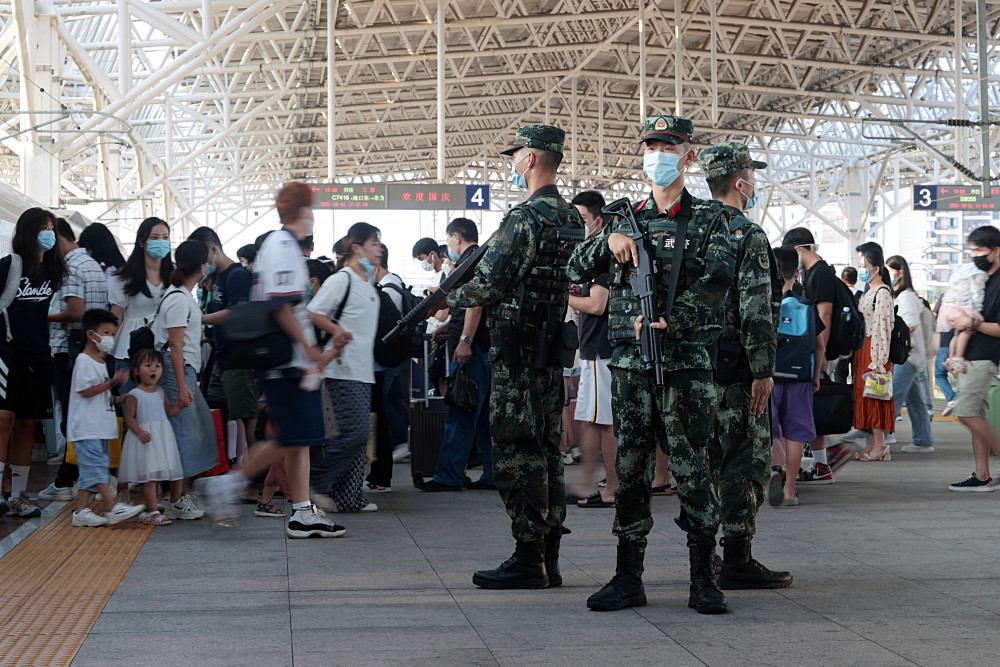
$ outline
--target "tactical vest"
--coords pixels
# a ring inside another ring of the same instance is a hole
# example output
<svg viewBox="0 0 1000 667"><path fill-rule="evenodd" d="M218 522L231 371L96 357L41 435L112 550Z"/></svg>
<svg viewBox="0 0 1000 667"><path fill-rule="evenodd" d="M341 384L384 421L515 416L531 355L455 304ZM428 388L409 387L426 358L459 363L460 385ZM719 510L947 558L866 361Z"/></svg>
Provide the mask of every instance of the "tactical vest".
<svg viewBox="0 0 1000 667"><path fill-rule="evenodd" d="M570 282L566 274L566 266L573 251L585 236L584 225L578 211L574 207L564 208L554 207L542 197L516 206L528 213L539 231L537 238L538 247L533 266L514 291L505 296L497 307L492 310L492 316L486 325L493 330L501 320L510 320L516 327L527 326L537 327L549 320L550 314L562 321L566 312Z"/></svg>
<svg viewBox="0 0 1000 667"><path fill-rule="evenodd" d="M729 227L730 236L737 253L737 262L736 266L737 276L740 268L745 260L745 252L744 243L750 232L755 226L753 222L741 215L732 217ZM740 338L740 323L738 286L734 285L728 292L726 302L726 320L723 335L723 340L735 340ZM771 284L771 308L776 328L778 324L782 300L782 291L784 282L779 273L776 261L771 257L769 269Z"/></svg>
<svg viewBox="0 0 1000 667"><path fill-rule="evenodd" d="M693 199L691 217L688 222L685 245L676 294L680 295L705 274L708 240L718 220L718 213L701 200ZM630 279L635 269L631 263L625 265L612 260L609 305L609 338L614 346L628 342L637 345L634 322L641 313L639 302L631 288ZM648 248L657 273L660 306L662 310L668 291L669 279L677 233L677 217L672 218L658 214L653 218L645 218L644 203L637 211L637 221L644 232ZM632 236L627 222L619 218L611 231Z"/></svg>

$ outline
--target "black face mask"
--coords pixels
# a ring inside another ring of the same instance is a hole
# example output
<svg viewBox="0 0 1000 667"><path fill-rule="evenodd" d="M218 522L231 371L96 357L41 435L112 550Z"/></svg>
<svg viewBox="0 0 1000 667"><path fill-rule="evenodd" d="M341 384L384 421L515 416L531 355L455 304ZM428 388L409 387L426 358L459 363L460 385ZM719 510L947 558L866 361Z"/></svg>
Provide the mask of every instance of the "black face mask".
<svg viewBox="0 0 1000 667"><path fill-rule="evenodd" d="M988 272L994 263L989 259L989 255L982 255L980 256L973 256L972 260L975 266L982 271Z"/></svg>

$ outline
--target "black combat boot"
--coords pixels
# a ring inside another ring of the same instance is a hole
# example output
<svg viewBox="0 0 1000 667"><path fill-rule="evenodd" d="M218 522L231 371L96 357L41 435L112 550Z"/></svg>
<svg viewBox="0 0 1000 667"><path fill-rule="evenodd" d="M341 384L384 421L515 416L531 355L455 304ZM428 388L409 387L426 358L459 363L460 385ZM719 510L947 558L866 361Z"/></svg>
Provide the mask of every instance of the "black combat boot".
<svg viewBox="0 0 1000 667"><path fill-rule="evenodd" d="M714 569L715 561L714 544L698 543L689 547L691 585L688 604L689 608L696 609L698 613L707 614L728 613L728 608L725 597L716 583Z"/></svg>
<svg viewBox="0 0 1000 667"><path fill-rule="evenodd" d="M599 591L588 598L587 607L593 610L602 611L620 610L629 607L644 606L647 602L641 579L645 549L634 542L620 540L617 550L617 560L616 575Z"/></svg>
<svg viewBox="0 0 1000 667"><path fill-rule="evenodd" d="M563 528L552 528L545 536L544 542L545 544L544 555L545 569L548 576L549 583L549 587L557 587L562 585L563 581L559 570L558 561L561 539L563 532Z"/></svg>
<svg viewBox="0 0 1000 667"><path fill-rule="evenodd" d="M545 569L544 560L545 541L541 540L532 541L518 541L513 556L493 570L474 572L473 583L481 588L494 589L539 589L546 588L550 583Z"/></svg>
<svg viewBox="0 0 1000 667"><path fill-rule="evenodd" d="M772 589L788 587L792 584L793 578L789 572L779 571L772 571L754 559L751 553L751 537L723 537L722 542L724 553L722 571L718 581L720 589L728 590L751 589Z"/></svg>

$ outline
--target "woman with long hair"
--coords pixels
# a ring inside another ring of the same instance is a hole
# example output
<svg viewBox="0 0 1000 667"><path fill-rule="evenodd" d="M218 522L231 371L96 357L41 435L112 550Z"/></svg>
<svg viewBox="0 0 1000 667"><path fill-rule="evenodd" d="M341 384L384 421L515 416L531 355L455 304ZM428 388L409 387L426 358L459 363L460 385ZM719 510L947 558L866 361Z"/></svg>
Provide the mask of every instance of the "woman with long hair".
<svg viewBox="0 0 1000 667"><path fill-rule="evenodd" d="M191 478L215 466L218 462L214 425L209 407L197 386L197 374L201 367L201 349L202 313L193 291L207 272L208 250L203 242L189 240L180 244L175 251L176 267L170 275L170 287L164 292L159 312L152 327L155 350L163 350L164 370L160 383L171 402L184 408L178 415L168 418L175 433L184 478ZM165 515L173 519L198 519L205 513L195 505L191 497L183 494L183 480L170 482L171 497L164 510Z"/></svg>
<svg viewBox="0 0 1000 667"><path fill-rule="evenodd" d="M912 444L903 446L902 451L909 453L933 453L935 443L930 420L929 384L927 371L928 353L937 351L926 349L924 328L922 324L922 313L925 307L913 288L911 273L907 261L902 256L896 255L885 261L890 275L895 304L899 315L909 328L912 348L907 362L893 367L893 396L897 418L905 401L912 428Z"/></svg>
<svg viewBox="0 0 1000 667"><path fill-rule="evenodd" d="M859 281L869 285L869 289L862 297L858 307L865 320L866 337L863 346L855 354L854 396L855 400L854 428L868 431L866 448L854 457L857 461L891 461L890 447L885 444L885 432L894 430L895 416L893 399L883 400L864 396L865 376L870 372L891 374L892 366L888 359L890 340L894 319L892 291L889 287L890 277L884 261L881 246L873 241L857 246Z"/></svg>
<svg viewBox="0 0 1000 667"><path fill-rule="evenodd" d="M168 224L160 218L151 217L144 220L137 229L135 244L129 258L114 272L112 282L109 287L109 299L111 310L121 322L111 354L115 359L116 369L132 370L128 352L131 332L153 321L164 290L168 285L174 266L170 256L170 230ZM122 392L126 393L136 386L131 379Z"/></svg>
<svg viewBox="0 0 1000 667"><path fill-rule="evenodd" d="M13 300L5 311L0 312L0 362L6 371L0 374L0 477L6 462L10 460L12 477L10 504L0 498L0 515L10 512L17 517L40 517L41 510L29 502L25 493L35 432L35 420L52 418L51 388L53 379L53 360L49 344L48 310L53 296L66 280L68 270L56 240L55 230L56 218L50 211L33 207L22 213L16 224L12 240L12 254L0 259L0 293L12 282ZM12 275L15 255L20 263L19 275ZM8 456L9 441L13 449Z"/></svg>
<svg viewBox="0 0 1000 667"><path fill-rule="evenodd" d="M362 488L370 423L371 393L375 380L373 365L375 336L379 312L379 297L372 283L372 276L381 256L379 229L367 223L355 223L341 243L345 256L344 268L326 280L308 307L313 325L333 336L329 345L335 346L349 340L339 355L323 369L325 388L331 400L338 430L336 436L328 435L326 447L312 449L311 479L315 490L331 494L339 512L376 511L378 507L365 498Z"/></svg>
<svg viewBox="0 0 1000 667"><path fill-rule="evenodd" d="M114 277L114 273L124 265L126 261L118 246L115 237L105 224L94 222L87 226L81 233L77 242L80 247L85 249L104 271L107 277L108 289L110 291Z"/></svg>

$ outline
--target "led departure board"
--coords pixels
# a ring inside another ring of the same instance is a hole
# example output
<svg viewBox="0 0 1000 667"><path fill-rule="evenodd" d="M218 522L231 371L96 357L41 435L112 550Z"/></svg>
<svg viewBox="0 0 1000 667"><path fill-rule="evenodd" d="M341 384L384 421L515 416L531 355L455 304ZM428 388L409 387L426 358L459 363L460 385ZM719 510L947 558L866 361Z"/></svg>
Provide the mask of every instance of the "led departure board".
<svg viewBox="0 0 1000 667"><path fill-rule="evenodd" d="M969 211L985 210L989 211L1000 210L1000 187L992 187L990 195L986 197L981 196L982 186L952 185L921 185L913 186L913 209L928 211L940 210Z"/></svg>

